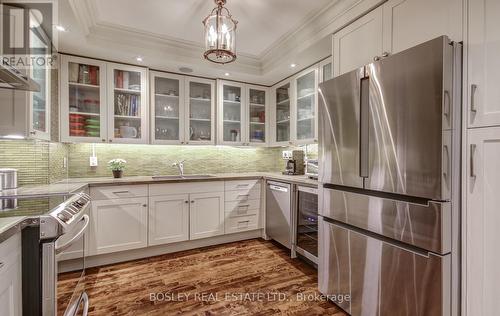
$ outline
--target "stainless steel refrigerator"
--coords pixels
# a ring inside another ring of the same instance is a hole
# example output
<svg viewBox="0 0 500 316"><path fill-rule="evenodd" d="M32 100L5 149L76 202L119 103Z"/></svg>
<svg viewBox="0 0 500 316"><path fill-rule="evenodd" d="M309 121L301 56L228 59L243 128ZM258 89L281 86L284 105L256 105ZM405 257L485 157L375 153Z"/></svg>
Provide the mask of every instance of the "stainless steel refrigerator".
<svg viewBox="0 0 500 316"><path fill-rule="evenodd" d="M320 85L319 122L319 179L320 183L319 204L319 290L351 315L455 315L459 314L460 226L461 66L462 62L461 45L443 36L339 76Z"/></svg>

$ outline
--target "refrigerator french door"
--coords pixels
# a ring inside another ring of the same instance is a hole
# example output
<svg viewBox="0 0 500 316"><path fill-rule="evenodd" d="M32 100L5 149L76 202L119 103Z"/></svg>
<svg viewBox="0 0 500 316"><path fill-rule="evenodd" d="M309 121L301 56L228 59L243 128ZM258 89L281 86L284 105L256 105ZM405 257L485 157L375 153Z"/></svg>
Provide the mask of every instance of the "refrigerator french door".
<svg viewBox="0 0 500 316"><path fill-rule="evenodd" d="M346 295L351 299L335 302L352 315L454 315L458 306L459 270L458 265L460 177L460 118L461 46L442 36L320 84L319 147L320 173L319 286L321 292L333 297Z"/></svg>

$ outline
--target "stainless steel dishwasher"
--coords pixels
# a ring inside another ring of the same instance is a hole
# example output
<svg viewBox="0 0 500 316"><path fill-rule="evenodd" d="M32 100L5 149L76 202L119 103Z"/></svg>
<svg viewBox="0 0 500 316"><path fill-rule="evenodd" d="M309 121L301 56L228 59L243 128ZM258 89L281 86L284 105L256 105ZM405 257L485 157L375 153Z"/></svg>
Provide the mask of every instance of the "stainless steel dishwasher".
<svg viewBox="0 0 500 316"><path fill-rule="evenodd" d="M292 218L291 213L291 184L272 181L267 181L266 198L266 235L270 238L278 242L291 250L291 222Z"/></svg>

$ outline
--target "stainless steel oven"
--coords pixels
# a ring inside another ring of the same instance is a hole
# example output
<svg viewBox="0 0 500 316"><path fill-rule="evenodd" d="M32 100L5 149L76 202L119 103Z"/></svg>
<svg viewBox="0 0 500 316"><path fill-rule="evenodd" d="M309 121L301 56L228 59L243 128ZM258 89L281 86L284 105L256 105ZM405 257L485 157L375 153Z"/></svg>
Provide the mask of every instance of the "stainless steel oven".
<svg viewBox="0 0 500 316"><path fill-rule="evenodd" d="M296 192L295 209L294 215L293 244L292 256L298 254L306 258L317 265L318 261L318 192L317 188L302 186L297 186Z"/></svg>
<svg viewBox="0 0 500 316"><path fill-rule="evenodd" d="M69 197L50 197L48 202L42 208L47 208L47 211L41 210L39 215L30 217L28 225L22 230L23 282L23 315L32 315L53 316L57 315L66 316L87 315L89 304L89 300L85 290L85 257L86 249L85 238L90 221L88 213L90 206L90 197L83 192ZM71 260L72 269L71 280L74 280L72 284L65 284L66 291L60 295L58 300L57 286L58 282L58 264L59 260ZM20 204L34 205L30 208L45 204L43 198L33 200L20 200Z"/></svg>

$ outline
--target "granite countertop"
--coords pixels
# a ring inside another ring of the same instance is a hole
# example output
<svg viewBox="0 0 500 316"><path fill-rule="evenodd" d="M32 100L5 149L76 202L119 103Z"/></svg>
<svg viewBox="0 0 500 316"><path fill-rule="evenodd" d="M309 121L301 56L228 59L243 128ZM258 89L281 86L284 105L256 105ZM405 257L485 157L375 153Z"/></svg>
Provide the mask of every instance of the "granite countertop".
<svg viewBox="0 0 500 316"><path fill-rule="evenodd" d="M234 173L210 174L212 177L188 178L176 178L170 179L154 178L151 176L134 176L119 178L106 177L84 178L72 178L59 182L59 184L70 185L80 184L92 186L117 185L145 184L166 183L193 182L219 181L232 180L261 179L265 178L265 179L281 181L312 186L318 186L318 180L313 180L304 175L284 175L280 173L260 172L252 172L250 173Z"/></svg>
<svg viewBox="0 0 500 316"><path fill-rule="evenodd" d="M165 179L155 179L151 176L134 176L117 179L110 177L82 178L71 178L53 184L24 186L17 189L0 191L0 198L27 198L58 195L66 195L75 193L89 186L118 185L148 184L163 183L195 182L210 181L238 180L257 179L262 179L279 181L316 187L318 186L318 181L310 179L304 175L284 175L280 173L262 172L253 172L249 173L235 173L211 174L212 177L208 178ZM0 239L8 232L15 230L17 226L27 218L26 216L13 216L0 218Z"/></svg>
<svg viewBox="0 0 500 316"><path fill-rule="evenodd" d="M21 230L20 225L27 217L23 216L13 216L15 217L10 217L0 218L0 243L6 240L16 233Z"/></svg>
<svg viewBox="0 0 500 316"><path fill-rule="evenodd" d="M76 192L86 187L88 185L85 183L77 182L73 183L61 182L57 182L59 183L50 184L34 185L22 186L16 189L12 189L0 191L0 198L23 198L43 196L52 195L68 195Z"/></svg>

